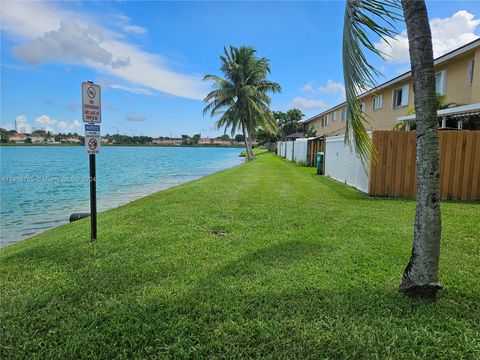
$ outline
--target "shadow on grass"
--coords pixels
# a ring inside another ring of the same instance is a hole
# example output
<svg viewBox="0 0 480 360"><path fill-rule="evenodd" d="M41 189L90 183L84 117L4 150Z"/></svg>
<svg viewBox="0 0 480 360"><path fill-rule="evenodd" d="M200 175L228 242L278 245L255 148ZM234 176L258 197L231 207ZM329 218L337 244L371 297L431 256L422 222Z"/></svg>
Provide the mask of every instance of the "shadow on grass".
<svg viewBox="0 0 480 360"><path fill-rule="evenodd" d="M132 277L133 267L102 265L101 277L96 277L95 269L81 274L85 276L84 284L79 284L78 273L74 273L61 292L52 291L49 299L42 297L43 307L28 306L28 314L20 313L10 314L3 323L3 346L1 353L6 358L21 355L26 356L41 352L45 357L87 357L110 358L167 357L177 358L206 357L227 357L231 358L268 357L278 358L361 357L367 354L378 354L382 357L392 357L400 349L430 345L440 337L445 344L455 338L460 349L474 349L474 332L467 332L477 325L472 311L478 304L478 300L462 294L449 294L449 301L433 304L406 299L387 284L366 283L362 286L340 278L333 287L329 281L322 283L321 278L332 276L322 262L326 262L335 250L331 245L296 241L276 244L244 255L207 273L199 280L185 287L185 278L180 277L178 287L164 289L163 278L173 270L160 265L143 268L143 273ZM320 272L319 284L309 282L307 267L318 262ZM442 346L438 346L431 355L441 355Z"/></svg>

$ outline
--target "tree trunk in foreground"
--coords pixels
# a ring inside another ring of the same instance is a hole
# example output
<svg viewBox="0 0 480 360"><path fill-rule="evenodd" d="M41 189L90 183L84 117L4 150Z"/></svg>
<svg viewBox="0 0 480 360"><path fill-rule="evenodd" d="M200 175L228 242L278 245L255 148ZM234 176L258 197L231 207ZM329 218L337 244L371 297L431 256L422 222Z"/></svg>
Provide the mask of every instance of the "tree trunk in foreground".
<svg viewBox="0 0 480 360"><path fill-rule="evenodd" d="M439 143L438 128L436 116L436 97L433 55L431 34L425 2L416 0L401 0L409 39L409 49L412 72L416 119L416 166L417 188L413 246L410 260L404 272L400 290L408 295L429 298L435 298L437 292L441 287L438 281L438 275L441 233L441 221L439 187L440 180L439 157Z"/></svg>
<svg viewBox="0 0 480 360"><path fill-rule="evenodd" d="M255 159L251 145L251 143L249 135L246 130L244 125L242 125L242 129L244 137L245 146L247 155L247 159L250 161Z"/></svg>
<svg viewBox="0 0 480 360"><path fill-rule="evenodd" d="M252 161L254 158L255 160L255 156L253 152L253 140L251 134L250 136L250 132L247 131L248 140L249 148L251 152Z"/></svg>

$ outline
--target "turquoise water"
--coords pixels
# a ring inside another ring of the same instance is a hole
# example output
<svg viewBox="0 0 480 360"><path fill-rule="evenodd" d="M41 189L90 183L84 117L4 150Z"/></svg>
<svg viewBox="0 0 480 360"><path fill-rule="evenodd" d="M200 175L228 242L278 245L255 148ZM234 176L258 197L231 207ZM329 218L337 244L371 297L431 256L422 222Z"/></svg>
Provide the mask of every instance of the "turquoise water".
<svg viewBox="0 0 480 360"><path fill-rule="evenodd" d="M78 212L89 212L88 156L83 147L43 146L45 147L0 147L1 167L1 222L0 245L5 246L67 222L71 213ZM240 164L244 161L239 156L240 149L234 148L141 147L103 147L97 158L97 204L99 212L115 207L171 186Z"/></svg>

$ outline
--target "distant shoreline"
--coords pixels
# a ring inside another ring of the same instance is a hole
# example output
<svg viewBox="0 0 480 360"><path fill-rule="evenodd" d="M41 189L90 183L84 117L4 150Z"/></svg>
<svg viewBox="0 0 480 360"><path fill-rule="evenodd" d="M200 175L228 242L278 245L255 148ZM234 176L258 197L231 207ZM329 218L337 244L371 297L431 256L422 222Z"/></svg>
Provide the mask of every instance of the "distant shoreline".
<svg viewBox="0 0 480 360"><path fill-rule="evenodd" d="M244 145L216 145L210 144L206 145L200 144L202 145L184 145L162 144L102 144L101 147L119 147L123 146L134 147L190 147L194 148L198 147L205 148L244 148ZM33 144L25 143L0 143L0 147L5 146L5 147L16 146L24 146L22 147L29 146L35 147L42 146L57 146L61 147L66 146L78 146L85 147L81 144L59 144L37 143L31 143Z"/></svg>

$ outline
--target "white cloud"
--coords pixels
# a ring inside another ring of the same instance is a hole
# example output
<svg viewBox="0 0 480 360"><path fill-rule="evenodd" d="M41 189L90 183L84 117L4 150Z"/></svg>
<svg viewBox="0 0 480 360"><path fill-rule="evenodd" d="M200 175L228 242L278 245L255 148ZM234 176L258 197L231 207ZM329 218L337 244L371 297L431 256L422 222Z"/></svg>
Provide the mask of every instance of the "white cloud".
<svg viewBox="0 0 480 360"><path fill-rule="evenodd" d="M314 94L315 92L315 90L313 86L314 81L311 81L300 87L300 91L310 94Z"/></svg>
<svg viewBox="0 0 480 360"><path fill-rule="evenodd" d="M130 24L130 18L122 14L116 14L112 15L113 20L124 32L138 34L145 34L147 31L147 29L143 27L136 25L134 25Z"/></svg>
<svg viewBox="0 0 480 360"><path fill-rule="evenodd" d="M75 132L76 130L77 129L81 127L81 123L77 120L76 119L71 123L64 121L62 121L58 122L57 127L60 133L61 132Z"/></svg>
<svg viewBox="0 0 480 360"><path fill-rule="evenodd" d="M16 117L16 124L20 125L24 125L26 122L26 116L24 115L20 115Z"/></svg>
<svg viewBox="0 0 480 360"><path fill-rule="evenodd" d="M116 67L128 66L129 61L122 57L117 59L109 52L100 46L104 36L103 31L98 28L90 26L83 28L77 23L73 21L62 20L59 29L50 31L32 41L13 48L13 54L28 64L38 64L49 61L61 61L82 64L89 60L95 63L99 63Z"/></svg>
<svg viewBox="0 0 480 360"><path fill-rule="evenodd" d="M146 120L145 116L133 113L130 113L126 116L126 120L135 122L139 122L144 121Z"/></svg>
<svg viewBox="0 0 480 360"><path fill-rule="evenodd" d="M15 126L13 124L9 123L7 124L6 124L2 126L5 130L9 131L11 130L15 130Z"/></svg>
<svg viewBox="0 0 480 360"><path fill-rule="evenodd" d="M476 19L474 15L464 10L457 12L450 17L444 18L435 18L430 21L434 54L435 58L477 39L479 36L475 34L475 30L480 24L480 20ZM395 63L407 63L410 61L409 56L409 49L407 33L406 30L395 36L394 40L390 40L390 45L383 40L376 44L376 48L383 52L387 61Z"/></svg>
<svg viewBox="0 0 480 360"><path fill-rule="evenodd" d="M60 121L57 125L58 129L62 131L64 131L68 129L69 128L68 124L64 121Z"/></svg>
<svg viewBox="0 0 480 360"><path fill-rule="evenodd" d="M307 111L310 110L318 110L327 108L327 104L323 101L321 100L309 99L301 97L295 97L291 102L291 107L300 108L298 109Z"/></svg>
<svg viewBox="0 0 480 360"><path fill-rule="evenodd" d="M32 131L32 127L31 124L27 123L27 119L25 115L20 115L16 117L15 122L15 129L17 132L24 133L29 133Z"/></svg>
<svg viewBox="0 0 480 360"><path fill-rule="evenodd" d="M58 29L62 19L74 18L78 19L81 15L74 16L74 14L63 10L50 4L43 3L39 1L32 2L22 1L2 1L0 8L1 20L0 24L1 28L17 36L33 39L49 31Z"/></svg>
<svg viewBox="0 0 480 360"><path fill-rule="evenodd" d="M150 90L138 87L134 87L117 84L108 84L107 86L111 88L117 89L133 93L133 94L144 95L152 95L155 94L151 91Z"/></svg>
<svg viewBox="0 0 480 360"><path fill-rule="evenodd" d="M315 87L313 86L314 82L311 81L300 87L300 91L301 91L309 95L319 94L334 95L339 95L340 100L345 100L345 88L343 84L335 81L329 78L325 86Z"/></svg>
<svg viewBox="0 0 480 360"><path fill-rule="evenodd" d="M147 32L148 31L144 28L140 26L132 25L127 25L122 29L126 32L128 32L138 34L143 34Z"/></svg>
<svg viewBox="0 0 480 360"><path fill-rule="evenodd" d="M81 127L81 123L76 119L75 119L72 124L71 126L73 129L77 129Z"/></svg>
<svg viewBox="0 0 480 360"><path fill-rule="evenodd" d="M52 126L58 124L58 121L52 118L47 115L42 115L38 117L34 120L35 124L42 126Z"/></svg>
<svg viewBox="0 0 480 360"><path fill-rule="evenodd" d="M194 76L181 74L168 70L164 64L166 60L159 55L140 51L135 46L124 42L111 40L103 42L102 46L113 54L124 54L130 56L130 65L127 67L114 68L97 63L95 66L99 71L109 73L134 84L137 84L161 92L183 97L202 100L206 94L208 85L199 78Z"/></svg>
<svg viewBox="0 0 480 360"><path fill-rule="evenodd" d="M331 79L330 78L327 82L326 86L322 87L322 86L318 87L317 90L319 93L326 94L339 94L340 96L344 98L345 96L345 88L343 84L341 83L336 82Z"/></svg>
<svg viewBox="0 0 480 360"><path fill-rule="evenodd" d="M16 117L15 125L18 132L30 133L34 130L44 130L48 132L54 133L63 132L74 132L82 126L81 122L76 119L71 122L65 121L64 120L60 121L56 120L45 114L36 118L34 122L35 127L28 123L25 115L20 115ZM15 128L12 124L5 125L6 130L15 129Z"/></svg>
<svg viewBox="0 0 480 360"><path fill-rule="evenodd" d="M44 3L36 2L3 2L1 11L2 21L0 27L4 30L15 36L17 41L19 37L28 40L15 48L14 52L21 59L30 64L37 64L47 61L62 61L70 63L83 65L94 69L103 74L109 74L129 83L134 87L145 87L153 93L160 92L186 98L202 100L208 90L208 85L202 81L200 76L185 74L173 70L167 65L168 60L158 54L147 52L123 39L122 35L104 28L99 28L93 25L87 14L75 13L61 9L54 3ZM133 31L141 32L140 27L125 24L133 27Z"/></svg>

